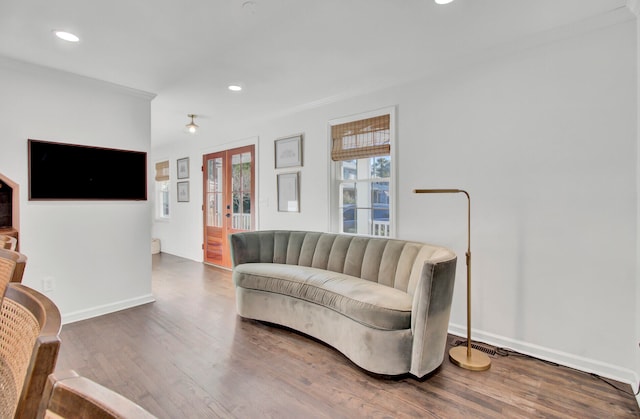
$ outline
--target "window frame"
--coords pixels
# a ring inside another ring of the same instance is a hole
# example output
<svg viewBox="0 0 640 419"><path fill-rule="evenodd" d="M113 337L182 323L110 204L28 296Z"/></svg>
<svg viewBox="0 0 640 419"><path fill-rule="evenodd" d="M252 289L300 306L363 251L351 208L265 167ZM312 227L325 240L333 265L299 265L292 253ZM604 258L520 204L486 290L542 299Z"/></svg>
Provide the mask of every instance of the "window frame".
<svg viewBox="0 0 640 419"><path fill-rule="evenodd" d="M398 227L396 216L397 194L396 182L398 169L396 147L397 138L396 121L396 106L391 106L362 113L339 118L333 119L328 122L327 136L328 138L329 174L328 203L329 201L329 231L340 233L342 229L341 227L342 219L340 211L340 186L342 182L340 170L341 162L331 160L331 154L333 141L331 137L332 126L384 115L388 114L390 118L389 122L390 142L390 155L391 166L389 184L389 236L384 237L396 238ZM353 233L343 233L363 236L380 237L367 234ZM368 179L373 182L376 179Z"/></svg>
<svg viewBox="0 0 640 419"><path fill-rule="evenodd" d="M163 159L156 162L155 168L156 172L154 177L155 195L155 219L158 221L169 221L171 217L171 163L170 159ZM167 162L167 180L157 180L157 164ZM168 215L163 215L163 185L166 185L167 201L167 207Z"/></svg>
<svg viewBox="0 0 640 419"><path fill-rule="evenodd" d="M169 220L171 217L171 181L156 181L156 220ZM166 217L163 213L163 192L162 186L166 185L167 200L166 202L168 215L167 213Z"/></svg>

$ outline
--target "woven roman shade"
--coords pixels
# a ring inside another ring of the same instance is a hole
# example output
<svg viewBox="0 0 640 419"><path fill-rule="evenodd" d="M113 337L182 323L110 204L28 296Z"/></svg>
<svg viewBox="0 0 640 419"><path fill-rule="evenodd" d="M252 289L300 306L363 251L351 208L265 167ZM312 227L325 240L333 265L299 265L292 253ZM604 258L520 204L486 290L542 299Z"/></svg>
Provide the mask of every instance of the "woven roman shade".
<svg viewBox="0 0 640 419"><path fill-rule="evenodd" d="M156 170L155 180L158 181L168 181L170 180L169 173L169 161L164 161L160 162L157 162L155 166Z"/></svg>
<svg viewBox="0 0 640 419"><path fill-rule="evenodd" d="M365 158L384 155L390 155L390 114L359 120L337 125L331 127L332 146L331 157L333 161L341 161Z"/></svg>

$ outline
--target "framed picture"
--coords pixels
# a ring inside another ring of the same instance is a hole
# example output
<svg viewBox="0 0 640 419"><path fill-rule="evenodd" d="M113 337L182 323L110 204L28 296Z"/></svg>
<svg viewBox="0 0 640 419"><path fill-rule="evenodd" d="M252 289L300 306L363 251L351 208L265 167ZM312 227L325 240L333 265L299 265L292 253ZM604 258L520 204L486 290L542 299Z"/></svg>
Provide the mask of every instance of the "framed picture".
<svg viewBox="0 0 640 419"><path fill-rule="evenodd" d="M277 175L278 212L300 212L299 191L299 172L292 173L283 173Z"/></svg>
<svg viewBox="0 0 640 419"><path fill-rule="evenodd" d="M177 160L177 178L180 179L185 179L189 178L189 159L190 158L186 157Z"/></svg>
<svg viewBox="0 0 640 419"><path fill-rule="evenodd" d="M183 181L181 182L177 182L177 201L180 202L189 202L189 182L187 181Z"/></svg>
<svg viewBox="0 0 640 419"><path fill-rule="evenodd" d="M303 138L302 134L286 137L275 140L275 168L299 167L303 165L302 156L303 158L302 149L302 144Z"/></svg>

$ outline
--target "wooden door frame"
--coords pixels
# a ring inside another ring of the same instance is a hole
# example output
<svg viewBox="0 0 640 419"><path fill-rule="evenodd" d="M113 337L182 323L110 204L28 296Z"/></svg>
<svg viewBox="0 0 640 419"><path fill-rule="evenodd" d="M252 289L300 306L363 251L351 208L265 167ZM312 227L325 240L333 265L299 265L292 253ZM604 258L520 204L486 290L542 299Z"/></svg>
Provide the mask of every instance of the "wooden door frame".
<svg viewBox="0 0 640 419"><path fill-rule="evenodd" d="M220 154L224 154L224 160L229 160L224 168L225 185L223 185L223 199L233 205L233 194L231 181L232 177L231 151L234 154L243 153L252 149L253 156L251 178L251 226L253 230L257 230L258 216L258 179L256 174L258 173L258 138L256 137L254 142L239 144L228 144L218 149L205 152L202 155L202 164L201 168L203 185L201 194L202 200L202 217L203 241L202 245L203 255L203 262L218 267L225 269L230 269L230 268L207 261L207 219L205 198L207 193L207 180L205 177L205 166L206 162L205 158L210 155ZM230 234L234 231L239 231L226 226L224 230ZM230 257L230 250L227 236L224 239ZM228 222L226 219L230 217L226 217L224 222ZM226 207L222 209L226 212ZM233 214L233 208L230 213Z"/></svg>

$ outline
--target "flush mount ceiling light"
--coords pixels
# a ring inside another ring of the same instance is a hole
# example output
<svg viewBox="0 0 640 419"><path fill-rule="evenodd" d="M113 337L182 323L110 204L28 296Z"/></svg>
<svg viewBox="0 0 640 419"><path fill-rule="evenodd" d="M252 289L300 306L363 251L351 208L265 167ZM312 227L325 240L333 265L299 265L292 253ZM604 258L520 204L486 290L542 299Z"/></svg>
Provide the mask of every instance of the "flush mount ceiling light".
<svg viewBox="0 0 640 419"><path fill-rule="evenodd" d="M193 134L196 133L196 132L199 127L196 123L195 125L194 118L198 116L194 114L188 114L187 116L191 118L191 122L185 125L188 131L188 132Z"/></svg>
<svg viewBox="0 0 640 419"><path fill-rule="evenodd" d="M79 37L72 33L64 31L58 30L53 30L53 33L59 38L66 41L75 43L80 41Z"/></svg>
<svg viewBox="0 0 640 419"><path fill-rule="evenodd" d="M451 3L454 0L435 0L435 2L436 4L443 5Z"/></svg>
<svg viewBox="0 0 640 419"><path fill-rule="evenodd" d="M231 91L238 92L242 90L242 86L239 84L232 84L228 86L228 89Z"/></svg>

